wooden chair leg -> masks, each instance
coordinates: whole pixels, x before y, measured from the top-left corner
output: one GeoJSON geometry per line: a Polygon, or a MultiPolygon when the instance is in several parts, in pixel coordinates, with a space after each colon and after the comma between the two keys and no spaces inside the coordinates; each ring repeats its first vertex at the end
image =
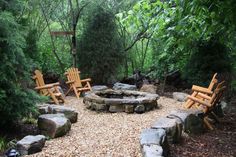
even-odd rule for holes
{"type": "Polygon", "coordinates": [[[92,90],[91,86],[89,82],[87,82],[87,85],[90,90],[91,92],[92,90]]]}
{"type": "Polygon", "coordinates": [[[214,130],[214,129],[207,119],[207,117],[204,117],[204,123],[208,129],[213,130],[214,130]]]}
{"type": "Polygon", "coordinates": [[[69,89],[66,93],[65,96],[69,94],[69,93],[72,89],[72,87],[71,85],[69,89]]]}
{"type": "Polygon", "coordinates": [[[50,89],[48,91],[50,95],[54,102],[58,105],[59,103],[58,99],[56,97],[50,89]]]}
{"type": "Polygon", "coordinates": [[[218,124],[219,122],[220,124],[220,120],[217,115],[213,112],[211,112],[211,114],[218,124]]]}
{"type": "Polygon", "coordinates": [[[75,94],[78,99],[79,99],[80,95],[80,92],[77,91],[76,87],[73,86],[73,89],[75,94]]]}

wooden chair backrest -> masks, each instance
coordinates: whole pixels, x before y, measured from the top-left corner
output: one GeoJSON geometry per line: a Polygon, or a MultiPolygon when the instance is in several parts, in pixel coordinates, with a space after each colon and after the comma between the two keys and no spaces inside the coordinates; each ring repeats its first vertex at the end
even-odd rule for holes
{"type": "Polygon", "coordinates": [[[209,103],[213,105],[211,106],[214,107],[220,100],[222,96],[224,89],[225,91],[226,86],[224,86],[225,81],[223,81],[219,83],[214,91],[209,103]]]}
{"type": "MultiPolygon", "coordinates": [[[[34,78],[37,86],[38,87],[44,86],[45,84],[42,73],[38,70],[35,70],[34,72],[35,74],[33,78],[34,78]]],[[[45,89],[41,89],[40,92],[41,94],[45,95],[47,92],[47,90],[45,89]]]]}
{"type": "Polygon", "coordinates": [[[82,87],[81,79],[80,78],[80,74],[79,76],[80,72],[78,69],[79,68],[69,68],[65,74],[66,74],[68,81],[74,81],[73,85],[76,87],[82,87]]]}
{"type": "Polygon", "coordinates": [[[216,78],[217,74],[216,72],[213,76],[213,77],[208,87],[208,88],[211,92],[214,86],[218,81],[216,78]]]}

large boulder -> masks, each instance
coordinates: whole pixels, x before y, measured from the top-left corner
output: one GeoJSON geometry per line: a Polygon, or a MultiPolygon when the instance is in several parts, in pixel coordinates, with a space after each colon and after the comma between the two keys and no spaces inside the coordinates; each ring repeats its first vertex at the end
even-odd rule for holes
{"type": "Polygon", "coordinates": [[[182,124],[181,120],[170,117],[162,117],[158,119],[151,128],[158,129],[164,129],[166,131],[168,139],[171,143],[176,143],[180,141],[182,133],[183,124],[182,124]]]}
{"type": "Polygon", "coordinates": [[[173,99],[174,99],[181,102],[185,102],[185,101],[187,98],[188,94],[180,92],[173,92],[173,99]]]}
{"type": "Polygon", "coordinates": [[[175,110],[171,112],[169,116],[172,116],[174,118],[182,121],[184,127],[184,131],[191,134],[199,134],[203,132],[204,130],[204,122],[203,124],[204,113],[202,111],[194,109],[190,109],[186,110],[175,110]]]}
{"type": "Polygon", "coordinates": [[[78,113],[73,109],[71,108],[59,105],[50,105],[48,108],[48,113],[53,114],[62,113],[66,116],[65,117],[69,119],[71,123],[73,123],[77,122],[78,113]]]}
{"type": "Polygon", "coordinates": [[[140,91],[143,92],[145,92],[149,93],[156,94],[157,88],[157,86],[150,84],[145,84],[141,87],[140,91]]]}
{"type": "Polygon", "coordinates": [[[66,118],[64,114],[43,114],[45,115],[40,115],[38,119],[38,125],[39,129],[41,132],[43,134],[50,137],[50,138],[54,138],[62,136],[66,134],[70,130],[71,126],[71,122],[66,118]]]}
{"type": "Polygon", "coordinates": [[[117,83],[114,84],[113,89],[116,90],[137,90],[137,87],[134,85],[125,84],[117,82],[117,83]]]}
{"type": "Polygon", "coordinates": [[[146,129],[142,131],[140,139],[141,151],[142,149],[143,156],[147,156],[151,157],[152,154],[154,154],[158,156],[168,156],[169,150],[169,145],[166,137],[166,133],[164,129],[146,129]],[[162,147],[162,151],[161,149],[160,147],[162,147]]]}
{"type": "Polygon", "coordinates": [[[36,153],[41,151],[44,146],[46,138],[44,137],[46,136],[40,135],[35,136],[29,135],[25,137],[24,138],[17,142],[16,146],[18,151],[20,152],[20,155],[27,155],[36,153]]]}

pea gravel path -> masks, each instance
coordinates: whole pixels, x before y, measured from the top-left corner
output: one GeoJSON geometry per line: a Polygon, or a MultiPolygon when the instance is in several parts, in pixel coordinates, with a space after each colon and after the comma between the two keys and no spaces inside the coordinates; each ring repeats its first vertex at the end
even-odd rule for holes
{"type": "Polygon", "coordinates": [[[140,134],[142,130],[151,126],[158,117],[163,116],[167,114],[172,110],[177,108],[181,108],[181,104],[173,99],[168,98],[164,97],[160,97],[158,101],[160,108],[143,114],[112,113],[97,113],[93,111],[88,110],[84,107],[83,100],[79,98],[79,100],[74,97],[68,97],[65,105],[73,108],[77,110],[79,114],[77,123],[72,124],[71,131],[65,136],[47,141],[46,142],[45,146],[41,152],[33,155],[28,155],[34,157],[66,157],[64,156],[73,157],[140,157],[141,155],[139,141],[140,134]]]}

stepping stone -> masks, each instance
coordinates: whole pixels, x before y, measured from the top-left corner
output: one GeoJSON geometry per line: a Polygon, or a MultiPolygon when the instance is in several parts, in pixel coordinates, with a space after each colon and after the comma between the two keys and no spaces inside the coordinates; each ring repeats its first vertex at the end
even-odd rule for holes
{"type": "Polygon", "coordinates": [[[188,94],[180,92],[173,92],[173,99],[174,99],[181,102],[185,102],[185,101],[187,98],[188,94]]]}
{"type": "Polygon", "coordinates": [[[163,150],[161,146],[157,145],[144,145],[142,151],[143,157],[162,157],[163,153],[163,150]]]}
{"type": "Polygon", "coordinates": [[[45,136],[49,136],[50,138],[54,138],[62,136],[66,134],[70,130],[71,126],[71,122],[66,118],[64,114],[43,114],[45,115],[40,115],[38,119],[38,125],[39,129],[43,135],[44,134],[45,136]]]}
{"type": "Polygon", "coordinates": [[[183,124],[183,128],[185,132],[192,134],[201,134],[204,130],[204,125],[203,121],[204,113],[202,111],[194,109],[190,109],[186,110],[175,110],[170,113],[170,117],[171,115],[173,118],[181,120],[183,124]]]}
{"type": "Polygon", "coordinates": [[[158,119],[151,128],[156,129],[164,129],[166,132],[168,139],[171,143],[175,143],[179,142],[181,138],[183,125],[181,121],[181,120],[173,118],[162,117],[158,119]]]}
{"type": "Polygon", "coordinates": [[[29,135],[27,136],[24,137],[24,138],[17,142],[16,146],[18,151],[20,152],[20,155],[27,155],[36,153],[41,151],[44,146],[46,138],[44,137],[46,136],[40,135],[35,136],[29,135]]]}
{"type": "Polygon", "coordinates": [[[78,113],[73,109],[65,106],[55,105],[51,105],[48,107],[48,111],[50,111],[47,113],[53,114],[62,113],[66,116],[65,117],[69,119],[71,123],[73,123],[77,122],[78,113]]]}
{"type": "MultiPolygon", "coordinates": [[[[169,152],[169,148],[168,139],[167,141],[166,133],[164,129],[144,129],[141,134],[140,141],[141,149],[143,153],[143,154],[147,154],[149,155],[155,153],[153,154],[157,154],[158,152],[158,156],[168,156],[169,152]],[[159,155],[159,154],[161,151],[160,146],[161,148],[162,146],[162,154],[159,155]],[[145,146],[149,146],[149,148],[147,147],[145,146]],[[159,145],[160,147],[158,147],[159,145]]],[[[147,156],[150,157],[152,156],[147,156]]]]}

